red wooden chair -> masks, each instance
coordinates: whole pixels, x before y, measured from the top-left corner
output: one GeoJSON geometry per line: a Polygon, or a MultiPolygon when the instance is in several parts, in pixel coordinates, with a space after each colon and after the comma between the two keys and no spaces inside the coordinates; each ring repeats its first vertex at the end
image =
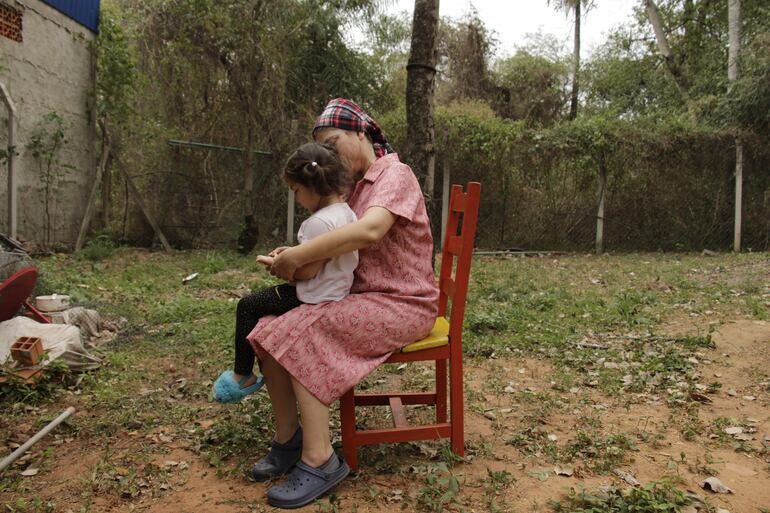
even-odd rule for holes
{"type": "Polygon", "coordinates": [[[454,185],[451,190],[445,240],[443,246],[439,284],[440,291],[437,320],[429,336],[413,343],[390,356],[386,363],[417,361],[435,361],[435,392],[356,393],[354,388],[340,398],[343,453],[352,470],[357,470],[358,464],[357,450],[359,446],[383,443],[444,438],[451,438],[450,449],[459,456],[464,456],[464,443],[462,347],[462,329],[480,197],[480,183],[470,182],[465,193],[460,185],[454,185]],[[389,405],[392,410],[394,428],[371,430],[357,430],[355,418],[355,406],[389,405]],[[402,406],[416,404],[436,405],[436,423],[427,425],[409,426],[402,406]],[[447,420],[447,361],[449,365],[449,420],[447,420]],[[452,272],[455,258],[459,260],[453,277],[452,272]],[[450,316],[447,321],[448,303],[451,303],[450,316]]]}

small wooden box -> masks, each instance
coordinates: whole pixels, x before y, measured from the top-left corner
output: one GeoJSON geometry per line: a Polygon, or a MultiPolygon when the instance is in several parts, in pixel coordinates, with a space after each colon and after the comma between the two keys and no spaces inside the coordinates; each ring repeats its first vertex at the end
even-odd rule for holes
{"type": "Polygon", "coordinates": [[[11,355],[13,359],[23,366],[33,366],[39,364],[43,354],[43,349],[42,340],[38,337],[20,337],[11,345],[11,355]]]}

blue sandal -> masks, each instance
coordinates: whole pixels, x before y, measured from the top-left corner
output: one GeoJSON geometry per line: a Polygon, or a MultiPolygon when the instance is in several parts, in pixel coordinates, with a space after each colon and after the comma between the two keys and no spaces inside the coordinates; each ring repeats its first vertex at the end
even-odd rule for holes
{"type": "Polygon", "coordinates": [[[285,481],[270,488],[267,492],[268,503],[272,506],[284,509],[293,509],[302,507],[312,502],[341,482],[350,473],[350,468],[344,460],[335,453],[329,458],[339,458],[339,466],[333,471],[324,471],[323,469],[328,463],[318,468],[309,466],[300,460],[292,470],[285,481]]]}
{"type": "Polygon", "coordinates": [[[218,402],[223,403],[235,403],[240,401],[246,396],[258,391],[264,385],[264,380],[262,376],[257,377],[256,383],[242,389],[241,386],[248,378],[248,376],[244,377],[237,382],[233,378],[234,372],[230,370],[224,372],[218,377],[213,386],[213,399],[218,402]]]}

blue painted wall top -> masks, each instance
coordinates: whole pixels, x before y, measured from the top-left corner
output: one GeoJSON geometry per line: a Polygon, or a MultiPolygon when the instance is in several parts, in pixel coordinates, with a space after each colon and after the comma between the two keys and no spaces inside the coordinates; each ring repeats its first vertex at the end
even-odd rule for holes
{"type": "Polygon", "coordinates": [[[100,0],[41,0],[45,3],[52,7],[91,30],[98,33],[100,0]]]}

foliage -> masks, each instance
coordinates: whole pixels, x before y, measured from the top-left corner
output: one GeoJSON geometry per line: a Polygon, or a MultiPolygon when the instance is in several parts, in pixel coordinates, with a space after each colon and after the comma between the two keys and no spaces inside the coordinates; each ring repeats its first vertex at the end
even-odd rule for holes
{"type": "Polygon", "coordinates": [[[564,513],[678,513],[682,507],[688,505],[690,501],[685,493],[679,490],[670,481],[653,481],[641,487],[622,490],[614,488],[594,494],[588,492],[584,490],[578,491],[571,487],[568,497],[564,502],[558,501],[552,501],[551,506],[556,513],[564,513]]]}
{"type": "Polygon", "coordinates": [[[51,111],[45,114],[35,126],[30,134],[26,148],[37,161],[40,175],[43,183],[46,243],[50,243],[52,239],[53,223],[53,214],[52,210],[55,206],[55,202],[52,196],[58,192],[60,183],[65,176],[74,168],[61,159],[61,153],[68,142],[67,133],[71,126],[59,113],[51,111]]]}
{"type": "Polygon", "coordinates": [[[127,122],[132,109],[133,92],[137,84],[137,76],[135,51],[130,42],[133,35],[129,33],[118,9],[114,2],[108,0],[102,4],[100,12],[100,29],[96,44],[96,61],[97,65],[96,86],[97,112],[100,117],[108,116],[117,122],[127,122]]]}
{"type": "MultiPolygon", "coordinates": [[[[605,165],[609,177],[605,211],[605,240],[608,248],[699,249],[706,247],[728,247],[732,240],[730,177],[724,174],[730,163],[735,133],[694,123],[688,116],[661,119],[656,116],[620,120],[610,115],[582,116],[573,122],[562,121],[546,128],[530,127],[523,121],[513,122],[499,118],[483,103],[466,103],[436,110],[437,170],[448,165],[454,184],[478,179],[484,186],[477,243],[482,247],[541,249],[589,249],[594,241],[598,166],[605,165]]],[[[770,242],[767,221],[770,212],[763,194],[770,185],[770,175],[752,172],[745,193],[744,237],[748,248],[763,249],[770,242]]],[[[397,147],[403,144],[405,120],[399,111],[382,117],[382,125],[397,147]]],[[[748,147],[753,148],[746,160],[750,169],[759,169],[769,156],[763,138],[754,137],[748,147]]]]}
{"type": "Polygon", "coordinates": [[[473,99],[488,99],[495,93],[490,79],[489,68],[491,58],[496,42],[491,33],[484,25],[474,8],[458,22],[443,17],[440,22],[438,47],[439,59],[438,63],[439,77],[437,88],[437,101],[444,103],[473,99]]]}
{"type": "Polygon", "coordinates": [[[565,93],[567,71],[564,62],[553,61],[546,57],[538,55],[533,55],[524,50],[520,50],[510,58],[498,60],[495,65],[495,82],[498,88],[498,95],[493,103],[497,114],[502,117],[514,120],[524,119],[529,124],[550,126],[562,115],[566,98],[565,93]]]}

